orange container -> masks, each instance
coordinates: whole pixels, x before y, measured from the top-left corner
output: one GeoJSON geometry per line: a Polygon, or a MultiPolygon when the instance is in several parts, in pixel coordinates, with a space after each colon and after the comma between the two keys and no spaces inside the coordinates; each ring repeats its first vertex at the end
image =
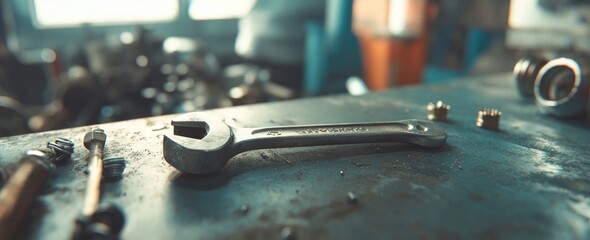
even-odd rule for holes
{"type": "Polygon", "coordinates": [[[396,86],[416,84],[421,82],[423,68],[425,67],[428,42],[428,24],[434,17],[436,9],[435,5],[426,0],[355,0],[353,7],[353,29],[359,40],[363,59],[364,77],[367,84],[372,90],[381,90],[396,86]]]}

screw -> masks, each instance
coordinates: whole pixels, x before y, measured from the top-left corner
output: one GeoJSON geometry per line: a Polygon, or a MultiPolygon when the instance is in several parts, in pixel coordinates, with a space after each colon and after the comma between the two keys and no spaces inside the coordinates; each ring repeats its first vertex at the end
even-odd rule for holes
{"type": "Polygon", "coordinates": [[[481,128],[492,130],[498,130],[499,128],[499,123],[501,115],[501,112],[496,109],[483,109],[478,112],[478,117],[476,123],[477,126],[481,128]]]}
{"type": "Polygon", "coordinates": [[[342,176],[344,176],[344,171],[342,169],[340,172],[341,177],[342,176]]]}
{"type": "Polygon", "coordinates": [[[441,101],[439,101],[435,104],[436,103],[429,103],[427,106],[427,110],[429,111],[428,118],[430,120],[445,121],[449,118],[447,116],[450,109],[450,106],[446,104],[441,101]]]}

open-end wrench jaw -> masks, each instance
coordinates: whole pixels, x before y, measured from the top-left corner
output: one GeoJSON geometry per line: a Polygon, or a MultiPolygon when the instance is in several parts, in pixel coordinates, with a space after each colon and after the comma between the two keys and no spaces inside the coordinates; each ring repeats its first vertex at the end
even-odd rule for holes
{"type": "Polygon", "coordinates": [[[219,171],[231,156],[227,156],[229,152],[227,150],[233,139],[233,135],[229,127],[220,119],[208,114],[198,113],[200,114],[184,114],[173,120],[171,124],[173,127],[173,134],[164,134],[164,144],[163,154],[167,162],[176,168],[184,172],[194,174],[207,174],[219,171]]]}
{"type": "Polygon", "coordinates": [[[231,127],[215,116],[201,112],[197,112],[182,115],[172,121],[173,134],[164,134],[163,152],[165,160],[177,169],[185,173],[205,175],[217,172],[234,156],[242,152],[259,149],[309,146],[347,144],[394,142],[407,143],[429,148],[441,147],[445,144],[447,135],[443,128],[432,122],[420,120],[406,120],[391,122],[357,123],[310,125],[270,127],[262,128],[243,128],[231,127]]]}

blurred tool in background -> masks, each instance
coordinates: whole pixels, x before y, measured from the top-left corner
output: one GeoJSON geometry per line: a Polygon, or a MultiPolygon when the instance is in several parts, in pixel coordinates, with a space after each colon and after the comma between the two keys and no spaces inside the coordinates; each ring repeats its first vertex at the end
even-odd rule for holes
{"type": "Polygon", "coordinates": [[[269,67],[279,75],[276,79],[277,83],[296,89],[302,89],[302,73],[304,58],[304,46],[306,35],[304,25],[310,21],[323,21],[326,4],[326,0],[306,1],[274,0],[257,0],[251,11],[239,21],[239,30],[235,47],[237,54],[246,59],[260,65],[269,67]]]}
{"type": "Polygon", "coordinates": [[[113,121],[179,112],[192,111],[218,107],[229,106],[229,101],[217,92],[221,69],[215,56],[207,50],[203,43],[198,40],[178,38],[159,39],[151,35],[147,29],[140,27],[134,33],[126,32],[114,36],[110,35],[105,39],[93,39],[88,41],[75,56],[75,65],[68,68],[66,73],[61,75],[54,100],[40,113],[31,118],[29,125],[33,131],[41,131],[59,128],[113,121]],[[172,48],[174,41],[183,43],[184,48],[172,48]]]}
{"type": "Polygon", "coordinates": [[[337,92],[343,92],[345,88],[345,80],[352,76],[361,76],[363,72],[358,41],[352,32],[352,10],[353,0],[326,0],[326,7],[325,16],[322,21],[316,20],[308,21],[305,25],[305,55],[303,85],[303,95],[308,96],[326,94],[337,92]]]}
{"type": "MultiPolygon", "coordinates": [[[[375,90],[410,84],[438,82],[471,74],[509,71],[517,58],[504,45],[504,33],[508,24],[508,1],[428,0],[321,0],[290,1],[286,0],[169,0],[129,1],[113,4],[115,0],[93,1],[81,4],[65,0],[58,2],[37,0],[33,1],[8,1],[1,4],[4,39],[0,51],[0,135],[4,136],[135,118],[318,95],[340,93],[353,89],[346,80],[353,76],[357,84],[375,90]],[[108,16],[95,10],[109,7],[108,16]],[[129,12],[129,6],[138,11],[129,12]]],[[[554,5],[545,0],[537,3],[543,9],[554,5]]],[[[349,93],[360,94],[355,90],[349,93]]]]}
{"type": "Polygon", "coordinates": [[[558,117],[567,118],[585,116],[589,114],[589,97],[590,81],[588,77],[590,53],[590,3],[586,1],[566,0],[513,0],[510,5],[509,26],[506,37],[507,46],[525,51],[520,55],[524,56],[514,65],[514,76],[520,94],[526,99],[534,99],[541,112],[558,117]]]}
{"type": "Polygon", "coordinates": [[[426,0],[386,0],[382,1],[366,0],[356,0],[354,7],[353,28],[361,44],[365,74],[365,79],[369,87],[374,90],[383,90],[392,86],[400,85],[417,84],[421,82],[423,69],[426,63],[426,51],[428,47],[428,31],[436,14],[436,6],[433,2],[426,0]]]}

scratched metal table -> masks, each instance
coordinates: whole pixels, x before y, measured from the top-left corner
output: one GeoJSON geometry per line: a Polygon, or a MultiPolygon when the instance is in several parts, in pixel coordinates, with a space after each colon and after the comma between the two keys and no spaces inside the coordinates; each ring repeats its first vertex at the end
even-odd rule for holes
{"type": "MultiPolygon", "coordinates": [[[[440,124],[448,131],[448,144],[440,149],[428,150],[401,144],[350,145],[250,151],[234,157],[218,175],[199,177],[183,175],[166,163],[162,156],[162,135],[171,132],[169,123],[173,115],[100,125],[108,134],[105,156],[125,156],[129,161],[122,181],[104,183],[102,200],[117,203],[126,211],[127,222],[122,234],[123,239],[278,239],[284,227],[289,227],[294,237],[300,239],[590,239],[590,126],[581,120],[561,120],[542,115],[532,103],[520,99],[508,74],[454,81],[449,84],[405,88],[358,97],[335,96],[221,109],[210,111],[224,118],[226,123],[245,127],[342,122],[395,120],[413,118],[425,119],[425,106],[429,101],[443,100],[452,106],[449,122],[440,124]],[[477,109],[494,106],[502,111],[501,132],[478,129],[475,125],[477,109]],[[347,201],[347,192],[353,192],[358,199],[355,205],[347,201]]],[[[68,239],[74,226],[73,221],[80,210],[86,179],[84,172],[86,150],[82,145],[82,137],[89,127],[71,129],[4,138],[0,139],[0,165],[14,161],[27,149],[42,147],[46,141],[62,136],[70,138],[77,143],[72,162],[58,168],[51,189],[37,200],[26,227],[20,231],[24,239],[68,239]]]]}

